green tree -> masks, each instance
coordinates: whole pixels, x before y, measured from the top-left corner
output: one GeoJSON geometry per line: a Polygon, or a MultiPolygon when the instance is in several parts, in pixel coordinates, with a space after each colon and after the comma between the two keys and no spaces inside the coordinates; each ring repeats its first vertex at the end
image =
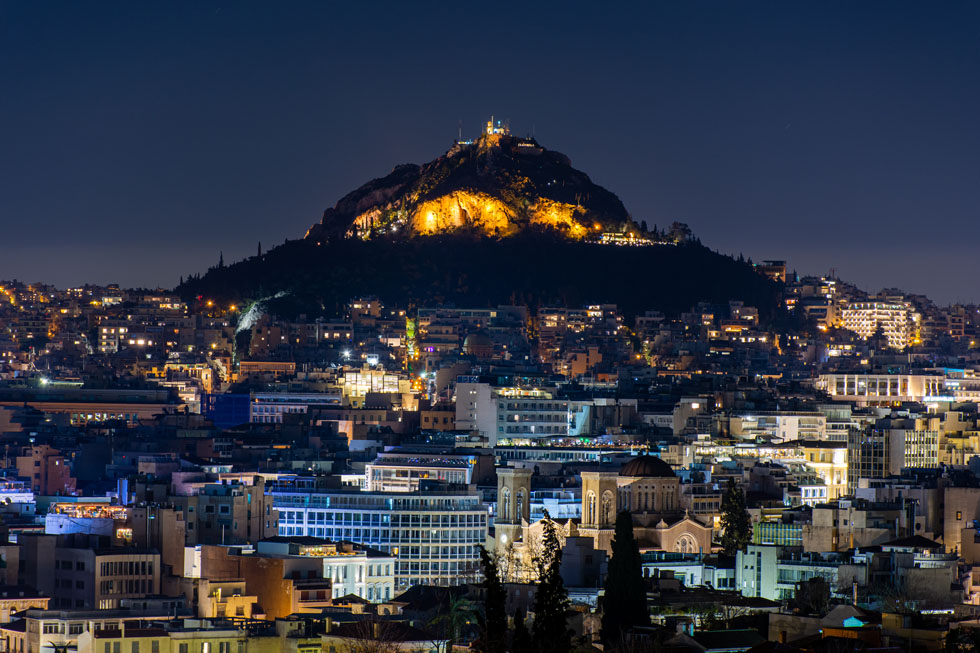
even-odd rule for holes
{"type": "Polygon", "coordinates": [[[722,498],[721,507],[721,523],[723,531],[721,538],[721,544],[726,555],[733,556],[739,551],[744,549],[751,542],[751,519],[746,509],[745,493],[735,483],[733,479],[729,479],[726,491],[722,498]]]}
{"type": "Polygon", "coordinates": [[[617,514],[614,537],[612,541],[612,556],[609,563],[602,603],[602,639],[607,643],[618,642],[630,628],[649,624],[646,587],[642,577],[642,563],[638,545],[634,535],[631,512],[622,511],[617,514]]]}
{"type": "Polygon", "coordinates": [[[474,606],[469,600],[462,597],[452,597],[446,611],[432,620],[431,625],[441,632],[449,642],[450,649],[464,634],[468,627],[475,620],[474,606]]]}
{"type": "Polygon", "coordinates": [[[479,636],[474,648],[482,653],[504,653],[506,646],[507,618],[505,605],[506,601],[506,594],[501,581],[496,560],[485,548],[481,547],[480,552],[482,572],[484,577],[485,601],[479,636]]]}
{"type": "Polygon", "coordinates": [[[511,640],[511,653],[533,653],[535,651],[530,632],[528,630],[524,611],[519,607],[514,616],[514,628],[511,640]]]}
{"type": "Polygon", "coordinates": [[[545,511],[544,522],[544,534],[541,554],[537,562],[539,580],[534,602],[533,640],[534,650],[543,653],[567,653],[571,648],[571,633],[567,624],[569,601],[567,592],[560,574],[562,555],[562,548],[554,524],[545,511]]]}

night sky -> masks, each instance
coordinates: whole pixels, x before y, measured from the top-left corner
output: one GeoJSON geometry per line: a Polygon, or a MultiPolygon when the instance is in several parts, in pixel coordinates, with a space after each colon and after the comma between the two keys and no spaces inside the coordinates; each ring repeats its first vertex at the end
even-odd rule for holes
{"type": "Polygon", "coordinates": [[[426,162],[451,146],[459,119],[470,137],[491,114],[571,157],[574,165],[620,196],[635,219],[663,226],[675,220],[687,222],[708,247],[753,258],[782,258],[801,273],[836,273],[870,291],[894,285],[941,302],[979,300],[980,92],[980,2],[725,2],[609,3],[350,3],[42,2],[0,0],[0,277],[67,285],[87,282],[174,286],[181,275],[206,270],[223,250],[226,263],[296,237],[343,195],[401,162],[426,162]]]}

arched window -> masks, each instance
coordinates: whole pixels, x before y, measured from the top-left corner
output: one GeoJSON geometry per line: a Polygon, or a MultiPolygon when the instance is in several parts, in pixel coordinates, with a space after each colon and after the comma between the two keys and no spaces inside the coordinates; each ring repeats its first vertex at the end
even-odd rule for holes
{"type": "Polygon", "coordinates": [[[688,553],[696,553],[698,549],[697,543],[691,535],[687,533],[683,533],[676,541],[674,547],[675,552],[688,553]]]}
{"type": "Polygon", "coordinates": [[[502,521],[506,522],[511,520],[510,497],[510,492],[509,488],[503,488],[499,499],[500,509],[500,517],[502,521]]]}
{"type": "Polygon", "coordinates": [[[615,523],[615,508],[613,498],[613,494],[611,491],[607,491],[603,493],[602,502],[602,519],[603,525],[607,525],[615,523]]]}
{"type": "Polygon", "coordinates": [[[519,521],[524,518],[525,494],[525,490],[522,488],[517,491],[516,498],[516,507],[515,520],[519,521]]]}
{"type": "Polygon", "coordinates": [[[587,496],[586,523],[589,525],[596,525],[596,494],[590,490],[587,496]]]}

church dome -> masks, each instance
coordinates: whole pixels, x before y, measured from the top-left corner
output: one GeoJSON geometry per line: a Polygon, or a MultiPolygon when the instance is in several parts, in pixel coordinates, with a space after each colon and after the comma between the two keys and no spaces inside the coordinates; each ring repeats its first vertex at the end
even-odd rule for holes
{"type": "Polygon", "coordinates": [[[494,348],[494,344],[492,338],[484,332],[475,332],[466,336],[463,345],[463,352],[469,355],[473,355],[480,358],[488,358],[493,356],[494,348]]]}
{"type": "Polygon", "coordinates": [[[657,456],[647,455],[641,455],[626,463],[621,469],[619,473],[619,477],[667,478],[673,478],[676,476],[670,465],[657,456]]]}

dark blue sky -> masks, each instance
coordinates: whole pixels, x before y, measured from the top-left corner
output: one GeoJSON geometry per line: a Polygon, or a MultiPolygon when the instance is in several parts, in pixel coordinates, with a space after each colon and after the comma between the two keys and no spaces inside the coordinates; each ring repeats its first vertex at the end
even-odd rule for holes
{"type": "Polygon", "coordinates": [[[709,247],[755,258],[784,258],[801,273],[836,272],[870,291],[892,285],[928,294],[938,301],[979,300],[980,170],[980,3],[800,2],[533,3],[306,3],[176,2],[67,3],[0,0],[0,277],[70,284],[84,281],[167,286],[216,262],[221,249],[227,262],[301,235],[340,196],[402,162],[424,162],[442,153],[455,138],[458,119],[470,135],[492,113],[572,158],[573,164],[619,195],[636,219],[662,225],[684,220],[709,247]]]}

